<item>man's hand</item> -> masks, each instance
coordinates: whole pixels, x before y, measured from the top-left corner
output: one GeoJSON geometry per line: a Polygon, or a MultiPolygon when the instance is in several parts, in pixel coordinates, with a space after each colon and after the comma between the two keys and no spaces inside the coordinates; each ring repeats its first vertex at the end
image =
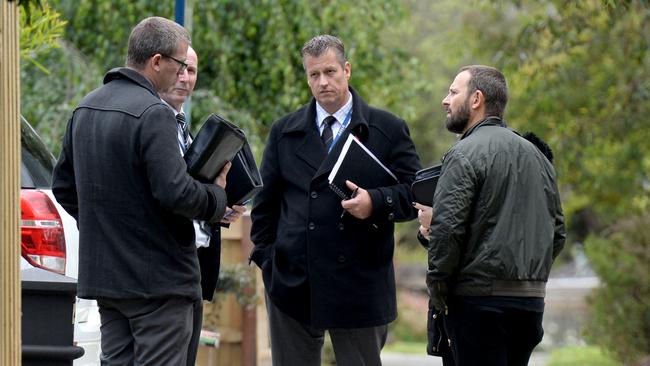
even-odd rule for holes
{"type": "Polygon", "coordinates": [[[227,162],[224,166],[219,174],[215,179],[214,184],[215,184],[225,189],[226,185],[226,178],[232,164],[231,162],[227,162]]]}
{"type": "Polygon", "coordinates": [[[246,210],[246,206],[234,205],[233,204],[232,208],[227,208],[225,213],[221,221],[223,223],[228,224],[233,223],[239,219],[243,214],[246,210]]]}
{"type": "Polygon", "coordinates": [[[429,228],[431,224],[432,214],[432,207],[426,206],[418,203],[414,203],[414,207],[418,210],[418,220],[420,224],[419,230],[424,238],[429,239],[429,228]]]}
{"type": "Polygon", "coordinates": [[[349,189],[353,190],[353,196],[348,200],[343,200],[341,203],[342,207],[353,216],[359,219],[365,219],[371,216],[372,212],[372,202],[369,194],[366,190],[359,187],[354,183],[350,181],[346,180],[346,184],[349,189]]]}
{"type": "Polygon", "coordinates": [[[448,302],[448,289],[446,283],[443,281],[434,281],[429,284],[428,288],[430,297],[429,302],[429,307],[435,307],[435,309],[445,315],[448,313],[447,300],[448,302]]]}

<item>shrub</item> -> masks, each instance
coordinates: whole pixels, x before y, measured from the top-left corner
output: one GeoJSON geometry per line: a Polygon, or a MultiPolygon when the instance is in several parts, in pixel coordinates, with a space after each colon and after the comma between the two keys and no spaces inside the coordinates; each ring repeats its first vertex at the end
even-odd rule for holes
{"type": "Polygon", "coordinates": [[[595,271],[601,279],[602,286],[587,299],[590,305],[589,314],[590,318],[586,331],[589,340],[612,352],[620,360],[627,363],[633,362],[650,353],[650,271],[648,270],[650,262],[650,213],[643,216],[631,217],[620,221],[612,228],[611,233],[602,237],[590,237],[587,242],[586,252],[595,271]]]}
{"type": "Polygon", "coordinates": [[[550,354],[549,359],[545,365],[549,366],[618,366],[621,364],[613,359],[598,348],[596,347],[566,347],[554,351],[550,354]]]}

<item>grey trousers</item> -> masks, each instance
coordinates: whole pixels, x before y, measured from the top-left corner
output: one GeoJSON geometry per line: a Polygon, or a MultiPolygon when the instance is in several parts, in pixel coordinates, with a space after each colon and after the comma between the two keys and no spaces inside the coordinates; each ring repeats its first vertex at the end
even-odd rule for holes
{"type": "MultiPolygon", "coordinates": [[[[267,295],[266,301],[269,323],[273,366],[320,366],[325,330],[320,330],[301,323],[285,314],[274,305],[267,295]]],[[[387,336],[387,324],[375,327],[351,329],[328,329],[329,334],[333,345],[337,366],[381,366],[380,352],[385,344],[387,336]]]]}
{"type": "Polygon", "coordinates": [[[97,299],[101,321],[101,365],[106,366],[174,365],[185,366],[188,360],[188,350],[193,331],[196,301],[186,298],[177,297],[165,299],[97,299]]]}

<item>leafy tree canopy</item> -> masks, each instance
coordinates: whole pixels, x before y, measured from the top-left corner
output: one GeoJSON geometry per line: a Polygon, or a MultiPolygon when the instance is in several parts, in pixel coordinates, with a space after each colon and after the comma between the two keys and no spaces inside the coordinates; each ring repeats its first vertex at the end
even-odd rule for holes
{"type": "Polygon", "coordinates": [[[559,179],[564,188],[565,211],[568,215],[583,210],[594,210],[602,220],[608,222],[631,212],[642,212],[650,209],[650,149],[647,144],[650,134],[645,118],[650,112],[650,8],[646,1],[610,1],[606,3],[596,0],[547,0],[543,1],[479,2],[474,13],[468,13],[467,32],[477,37],[472,49],[477,55],[485,55],[490,63],[502,69],[508,78],[511,93],[507,116],[512,126],[522,130],[532,130],[544,137],[555,150],[559,179]]]}
{"type": "MultiPolygon", "coordinates": [[[[404,87],[417,76],[409,68],[410,59],[401,47],[388,47],[383,40],[384,29],[401,24],[404,13],[398,1],[369,0],[353,3],[339,0],[327,1],[276,0],[258,1],[223,0],[190,2],[189,14],[193,45],[199,55],[200,73],[197,89],[204,90],[198,95],[209,95],[222,101],[215,103],[196,103],[203,106],[227,105],[229,110],[250,115],[251,121],[242,121],[245,128],[263,139],[274,120],[308,101],[310,96],[303,70],[300,50],[305,41],[318,34],[327,33],[337,35],[344,41],[353,69],[351,82],[370,103],[387,108],[406,118],[413,116],[407,102],[416,90],[404,87]]],[[[130,29],[145,16],[157,15],[173,18],[173,2],[154,2],[142,0],[82,1],[75,2],[52,0],[53,4],[68,21],[65,37],[84,54],[90,56],[101,70],[123,65],[130,29]]],[[[208,110],[193,112],[195,118],[201,118],[208,110]]]]}

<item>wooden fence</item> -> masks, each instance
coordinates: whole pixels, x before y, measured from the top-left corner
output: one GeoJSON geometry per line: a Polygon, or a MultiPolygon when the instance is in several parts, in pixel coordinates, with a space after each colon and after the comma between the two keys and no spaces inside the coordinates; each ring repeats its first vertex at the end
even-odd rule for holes
{"type": "Polygon", "coordinates": [[[20,311],[21,301],[19,263],[20,254],[19,219],[19,194],[20,184],[19,180],[20,146],[19,100],[20,96],[19,77],[19,14],[17,1],[0,0],[0,168],[0,323],[0,365],[20,365],[21,360],[20,345],[21,334],[20,321],[20,311]]]}
{"type": "Polygon", "coordinates": [[[222,267],[239,264],[245,271],[249,271],[254,276],[252,287],[248,290],[256,292],[256,301],[251,308],[247,308],[240,303],[234,294],[219,295],[214,303],[204,303],[204,329],[218,333],[219,338],[218,347],[213,347],[204,345],[200,346],[197,366],[264,366],[271,365],[267,318],[265,307],[263,287],[260,271],[255,267],[248,267],[248,258],[253,245],[250,239],[251,220],[249,215],[245,215],[228,229],[222,230],[222,267]]]}

